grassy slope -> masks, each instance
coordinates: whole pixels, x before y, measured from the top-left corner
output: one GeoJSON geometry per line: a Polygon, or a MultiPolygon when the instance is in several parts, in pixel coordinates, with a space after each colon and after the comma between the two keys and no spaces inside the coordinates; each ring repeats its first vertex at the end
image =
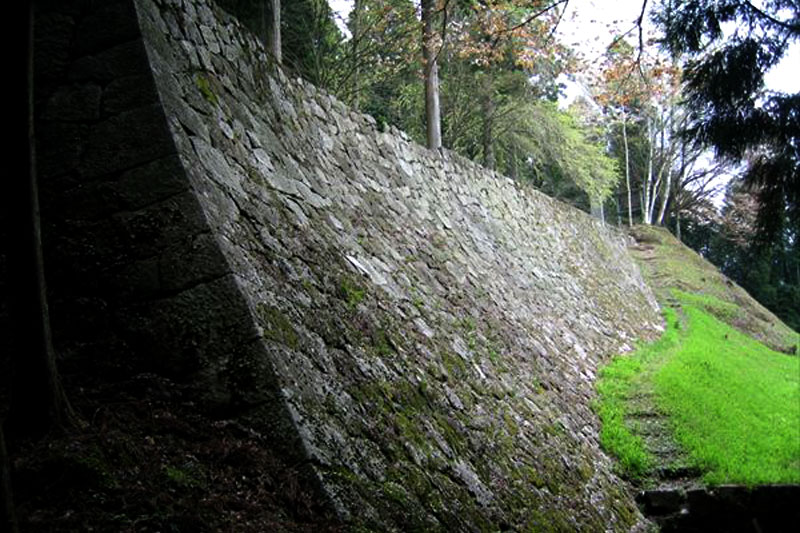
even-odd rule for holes
{"type": "Polygon", "coordinates": [[[664,229],[646,226],[636,226],[631,232],[638,244],[631,250],[649,284],[654,290],[663,307],[673,299],[675,289],[680,290],[688,298],[694,298],[693,303],[742,332],[779,351],[793,351],[798,343],[798,335],[773,314],[754,299],[745,291],[718,271],[714,266],[692,250],[682,244],[664,229]]]}
{"type": "Polygon", "coordinates": [[[675,420],[678,441],[689,450],[710,483],[738,482],[747,484],[800,482],[800,358],[773,351],[697,308],[684,303],[683,308],[688,318],[689,330],[681,346],[655,376],[655,386],[663,407],[675,420]]]}
{"type": "Polygon", "coordinates": [[[796,348],[798,336],[710,265],[664,231],[653,228],[635,228],[638,243],[633,251],[664,307],[668,327],[662,339],[630,355],[618,357],[600,373],[598,410],[603,421],[602,444],[619,458],[622,470],[632,478],[650,478],[683,462],[690,472],[702,473],[705,481],[712,484],[730,482],[751,484],[800,481],[800,358],[771,350],[753,337],[784,351],[796,348]],[[658,431],[658,418],[666,419],[665,430],[658,431]],[[679,453],[663,453],[677,442],[679,453]]]}

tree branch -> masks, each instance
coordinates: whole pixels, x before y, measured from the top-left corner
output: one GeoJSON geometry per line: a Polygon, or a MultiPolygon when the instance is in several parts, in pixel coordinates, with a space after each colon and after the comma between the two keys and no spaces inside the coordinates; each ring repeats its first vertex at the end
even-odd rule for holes
{"type": "Polygon", "coordinates": [[[501,30],[496,33],[492,42],[492,48],[494,48],[502,36],[503,34],[510,33],[527,25],[537,18],[551,10],[562,4],[567,4],[569,0],[559,0],[554,3],[542,9],[528,17],[518,24],[509,28],[501,30]]]}
{"type": "Polygon", "coordinates": [[[642,55],[644,50],[643,35],[643,23],[647,5],[648,0],[643,0],[640,14],[635,24],[638,26],[638,31],[639,49],[636,62],[640,73],[644,79],[646,79],[642,68],[641,63],[642,55]]]}
{"type": "Polygon", "coordinates": [[[793,32],[800,32],[800,25],[794,24],[789,23],[776,18],[760,9],[752,4],[749,0],[744,0],[743,4],[750,10],[757,14],[759,16],[785,29],[789,30],[793,32]]]}

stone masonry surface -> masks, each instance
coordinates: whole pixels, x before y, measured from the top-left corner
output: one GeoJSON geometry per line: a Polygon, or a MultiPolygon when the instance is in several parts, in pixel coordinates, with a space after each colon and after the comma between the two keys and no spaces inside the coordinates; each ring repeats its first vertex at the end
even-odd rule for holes
{"type": "Polygon", "coordinates": [[[51,48],[39,98],[44,108],[40,145],[44,205],[59,216],[44,214],[51,261],[70,261],[55,285],[54,327],[73,336],[72,349],[86,356],[125,352],[137,369],[143,366],[193,382],[205,406],[232,413],[259,431],[275,434],[305,464],[340,517],[356,525],[385,530],[629,530],[643,521],[632,498],[598,446],[599,422],[591,409],[594,377],[600,363],[661,330],[657,304],[625,250],[625,239],[587,215],[446,151],[435,153],[413,143],[400,130],[379,131],[374,121],[301,80],[290,79],[272,64],[260,43],[237,21],[208,0],[118,0],[79,16],[63,5],[37,22],[51,48]],[[92,323],[92,331],[82,333],[80,323],[92,323]],[[97,331],[114,332],[98,341],[97,331]]]}

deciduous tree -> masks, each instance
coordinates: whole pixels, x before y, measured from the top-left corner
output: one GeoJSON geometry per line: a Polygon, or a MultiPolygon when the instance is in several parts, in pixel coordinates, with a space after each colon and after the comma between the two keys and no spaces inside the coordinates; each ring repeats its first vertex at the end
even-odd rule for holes
{"type": "Polygon", "coordinates": [[[439,12],[443,10],[444,4],[439,7],[437,0],[421,0],[422,34],[423,72],[425,91],[426,128],[427,147],[431,149],[438,149],[442,147],[441,126],[441,116],[439,92],[439,77],[438,58],[441,48],[441,35],[437,33],[434,26],[439,12]]]}

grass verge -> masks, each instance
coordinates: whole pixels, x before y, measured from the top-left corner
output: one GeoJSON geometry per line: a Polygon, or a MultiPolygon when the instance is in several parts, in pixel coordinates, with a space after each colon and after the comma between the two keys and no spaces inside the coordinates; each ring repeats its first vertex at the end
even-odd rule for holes
{"type": "Polygon", "coordinates": [[[599,397],[596,407],[602,422],[601,445],[617,457],[623,474],[634,479],[645,477],[655,465],[652,457],[630,416],[631,399],[645,389],[651,391],[658,410],[669,417],[676,441],[688,452],[692,461],[704,474],[704,481],[710,484],[737,483],[751,485],[769,483],[800,483],[800,358],[771,350],[695,306],[704,303],[680,293],[675,293],[682,302],[686,320],[685,328],[674,310],[666,309],[667,330],[659,341],[642,347],[634,354],[619,356],[601,371],[597,387],[599,397]]]}
{"type": "Polygon", "coordinates": [[[705,472],[704,479],[709,484],[732,483],[754,484],[800,482],[800,358],[773,351],[692,305],[684,305],[689,322],[689,332],[681,346],[653,377],[659,405],[672,417],[678,442],[687,449],[700,468],[705,472]]]}

